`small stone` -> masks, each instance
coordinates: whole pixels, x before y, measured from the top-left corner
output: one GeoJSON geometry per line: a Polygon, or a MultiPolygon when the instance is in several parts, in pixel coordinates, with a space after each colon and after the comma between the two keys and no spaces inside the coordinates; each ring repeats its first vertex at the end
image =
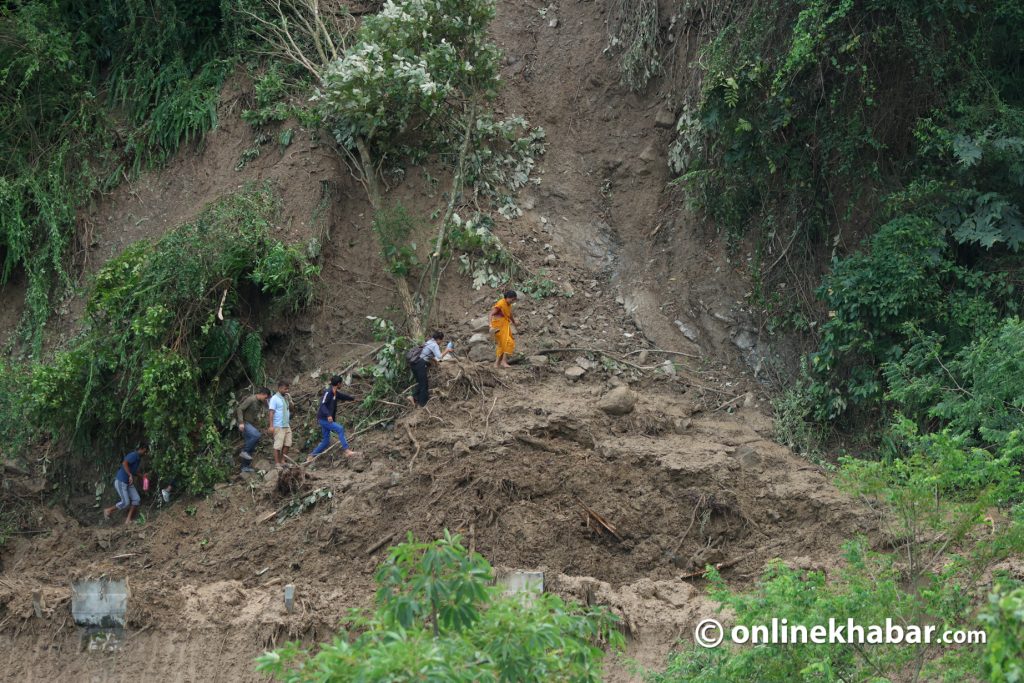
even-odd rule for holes
{"type": "Polygon", "coordinates": [[[586,372],[584,368],[577,366],[571,366],[565,370],[566,377],[573,381],[580,379],[586,372]]]}
{"type": "Polygon", "coordinates": [[[544,355],[535,355],[527,357],[527,361],[530,366],[540,367],[548,365],[549,361],[548,356],[544,355]]]}
{"type": "Polygon", "coordinates": [[[551,28],[557,28],[559,24],[559,20],[556,18],[551,18],[553,19],[549,20],[548,25],[551,28]]]}
{"type": "Polygon", "coordinates": [[[621,386],[613,389],[604,396],[598,403],[598,408],[604,412],[611,415],[624,415],[633,411],[637,400],[637,395],[626,386],[621,386]]]}
{"type": "Polygon", "coordinates": [[[692,420],[688,418],[675,418],[672,422],[674,431],[679,434],[682,434],[688,431],[692,425],[692,420]]]}
{"type": "Polygon", "coordinates": [[[739,332],[733,339],[733,343],[740,349],[744,351],[749,351],[757,345],[757,335],[752,331],[744,329],[739,332]]]}
{"type": "Polygon", "coordinates": [[[639,157],[640,160],[646,162],[651,162],[656,160],[658,156],[657,149],[653,143],[647,146],[640,154],[639,157]]]}
{"type": "Polygon", "coordinates": [[[760,467],[761,463],[761,458],[757,451],[748,446],[744,446],[736,450],[734,454],[744,469],[752,469],[760,467]]]}
{"type": "Polygon", "coordinates": [[[676,125],[676,117],[674,112],[667,107],[663,107],[656,113],[655,122],[656,127],[671,128],[676,125]]]}
{"type": "Polygon", "coordinates": [[[544,259],[545,263],[550,264],[554,264],[557,260],[557,256],[554,254],[549,254],[544,259]]]}
{"type": "Polygon", "coordinates": [[[662,364],[659,369],[662,373],[670,377],[675,377],[677,373],[674,364],[669,360],[665,360],[662,364]]]}
{"type": "Polygon", "coordinates": [[[456,441],[453,447],[453,452],[455,456],[465,456],[470,454],[470,448],[463,441],[459,440],[460,441],[456,441]]]}
{"type": "Polygon", "coordinates": [[[590,360],[582,356],[575,358],[575,364],[584,370],[588,370],[596,368],[599,364],[597,362],[590,360]]]}
{"type": "Polygon", "coordinates": [[[649,355],[648,351],[645,349],[640,351],[638,355],[638,364],[642,366],[646,364],[648,360],[649,355]]]}
{"type": "Polygon", "coordinates": [[[698,331],[691,326],[679,320],[675,320],[674,323],[687,339],[694,342],[698,339],[698,331]]]}

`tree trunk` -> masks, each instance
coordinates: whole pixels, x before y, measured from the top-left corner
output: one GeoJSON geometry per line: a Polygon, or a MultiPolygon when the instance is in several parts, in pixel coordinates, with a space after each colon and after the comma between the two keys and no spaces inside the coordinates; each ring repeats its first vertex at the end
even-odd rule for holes
{"type": "MultiPolygon", "coordinates": [[[[371,205],[375,212],[382,208],[382,198],[374,164],[365,141],[357,137],[356,144],[371,205]]],[[[392,278],[396,287],[402,306],[407,318],[410,336],[417,342],[423,339],[423,328],[407,282],[404,277],[392,273],[392,278]]]]}

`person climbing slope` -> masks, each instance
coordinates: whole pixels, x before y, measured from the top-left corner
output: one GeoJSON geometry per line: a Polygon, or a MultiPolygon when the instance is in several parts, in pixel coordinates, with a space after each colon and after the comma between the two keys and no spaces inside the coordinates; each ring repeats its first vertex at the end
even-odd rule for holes
{"type": "Polygon", "coordinates": [[[343,426],[336,422],[337,401],[352,401],[357,400],[353,396],[340,392],[339,388],[343,381],[342,377],[334,376],[321,398],[317,416],[322,433],[322,440],[309,456],[306,462],[311,462],[330,446],[330,436],[332,432],[337,435],[345,456],[351,457],[359,454],[350,449],[346,438],[343,426]]]}
{"type": "Polygon", "coordinates": [[[128,509],[125,521],[126,525],[133,520],[138,510],[141,500],[135,484],[142,459],[148,452],[148,445],[143,442],[138,445],[136,449],[130,452],[123,457],[114,480],[115,489],[119,496],[119,502],[103,511],[104,517],[109,519],[115,510],[128,509]]]}
{"type": "Polygon", "coordinates": [[[439,344],[444,340],[444,333],[438,330],[433,333],[430,339],[422,346],[414,361],[409,364],[417,383],[413,396],[409,398],[417,406],[421,407],[425,406],[429,399],[429,389],[428,370],[431,365],[435,365],[447,355],[453,351],[453,346],[450,342],[442,352],[439,344]]]}
{"type": "Polygon", "coordinates": [[[270,392],[268,388],[258,388],[254,395],[249,396],[239,402],[236,408],[236,420],[238,428],[243,436],[244,444],[240,455],[242,472],[253,472],[251,465],[253,452],[262,435],[262,431],[257,425],[261,420],[266,410],[270,392]]]}
{"type": "Polygon", "coordinates": [[[510,290],[505,292],[504,296],[495,303],[491,310],[489,318],[490,329],[495,338],[496,350],[496,356],[495,367],[509,368],[508,359],[515,350],[515,342],[510,325],[516,323],[512,314],[512,305],[517,301],[517,295],[515,291],[510,290]]]}
{"type": "Polygon", "coordinates": [[[288,450],[292,445],[292,431],[290,425],[290,417],[291,399],[289,393],[289,383],[283,380],[278,383],[278,390],[270,400],[269,405],[269,426],[268,430],[273,437],[273,447],[275,466],[278,470],[285,466],[288,450]]]}

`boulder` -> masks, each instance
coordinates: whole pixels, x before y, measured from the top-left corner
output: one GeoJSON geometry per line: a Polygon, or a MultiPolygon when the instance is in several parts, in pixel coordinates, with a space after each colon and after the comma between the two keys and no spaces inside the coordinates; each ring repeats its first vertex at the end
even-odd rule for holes
{"type": "Polygon", "coordinates": [[[620,386],[611,390],[600,399],[598,403],[598,408],[604,412],[611,415],[625,415],[633,411],[637,400],[636,394],[626,386],[620,386]]]}
{"type": "Polygon", "coordinates": [[[481,344],[489,344],[492,340],[491,336],[486,333],[474,333],[470,338],[468,342],[471,346],[481,344]]]}
{"type": "Polygon", "coordinates": [[[489,318],[485,315],[471,321],[470,325],[472,332],[486,332],[489,328],[489,318]]]}
{"type": "Polygon", "coordinates": [[[566,369],[564,374],[568,378],[573,381],[575,381],[579,379],[586,373],[585,369],[575,365],[566,369]]]}
{"type": "Polygon", "coordinates": [[[540,367],[548,365],[549,361],[549,357],[545,355],[534,355],[528,357],[527,361],[529,365],[534,366],[540,367]]]}
{"type": "Polygon", "coordinates": [[[468,356],[471,361],[479,362],[491,360],[492,362],[495,358],[495,350],[489,345],[476,344],[470,347],[468,356]]]}

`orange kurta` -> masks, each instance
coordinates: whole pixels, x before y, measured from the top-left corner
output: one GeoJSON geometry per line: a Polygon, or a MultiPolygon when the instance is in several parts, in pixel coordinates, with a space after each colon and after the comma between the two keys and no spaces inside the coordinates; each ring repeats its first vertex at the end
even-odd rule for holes
{"type": "Polygon", "coordinates": [[[511,306],[503,297],[495,303],[492,311],[497,308],[497,312],[491,323],[491,331],[495,334],[496,352],[496,357],[501,357],[502,354],[512,354],[515,349],[515,341],[512,335],[511,328],[512,315],[511,306]]]}

